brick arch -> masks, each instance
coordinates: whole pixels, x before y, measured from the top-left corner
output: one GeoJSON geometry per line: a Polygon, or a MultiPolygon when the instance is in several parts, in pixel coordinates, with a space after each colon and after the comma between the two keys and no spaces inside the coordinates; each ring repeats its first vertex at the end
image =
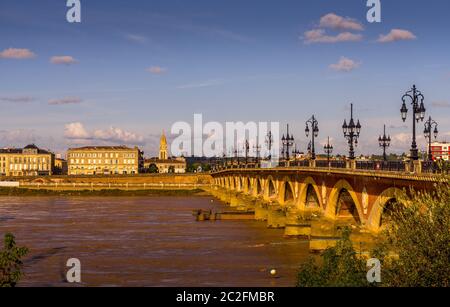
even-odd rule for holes
{"type": "Polygon", "coordinates": [[[244,193],[251,193],[251,180],[249,176],[246,176],[242,178],[243,180],[243,189],[244,193]]]}
{"type": "Polygon", "coordinates": [[[253,185],[254,189],[253,191],[254,195],[258,196],[259,195],[263,195],[264,193],[264,183],[262,179],[262,178],[258,177],[260,176],[254,178],[254,182],[253,185]]]}
{"type": "Polygon", "coordinates": [[[299,194],[297,200],[297,207],[301,210],[305,210],[306,208],[306,198],[309,184],[310,186],[311,184],[316,194],[317,198],[319,202],[319,207],[323,209],[323,201],[320,192],[319,187],[315,181],[313,177],[307,177],[301,182],[301,186],[299,194]]]}
{"type": "Polygon", "coordinates": [[[277,184],[275,180],[272,176],[269,175],[266,180],[266,183],[264,189],[264,194],[267,199],[276,198],[276,197],[278,194],[277,184]],[[271,190],[273,186],[273,194],[271,194],[271,190]]]}
{"type": "Polygon", "coordinates": [[[296,202],[295,188],[293,183],[292,182],[289,177],[288,178],[287,176],[283,178],[281,185],[279,189],[278,196],[279,202],[282,204],[284,204],[290,200],[294,203],[296,202]],[[290,190],[290,192],[292,195],[292,199],[286,199],[286,191],[288,191],[290,190]],[[290,189],[288,190],[287,189],[288,187],[290,189]]]}
{"type": "Polygon", "coordinates": [[[378,196],[373,205],[367,222],[367,226],[371,231],[378,232],[380,229],[380,223],[383,212],[386,205],[390,200],[394,199],[398,199],[399,196],[403,194],[403,191],[398,188],[392,187],[385,190],[378,196]]]}
{"type": "Polygon", "coordinates": [[[235,188],[235,182],[233,177],[231,176],[228,177],[229,184],[229,188],[232,190],[236,189],[235,188]]]}
{"type": "Polygon", "coordinates": [[[331,191],[325,210],[325,216],[332,219],[336,218],[336,210],[338,198],[340,193],[343,189],[347,190],[351,197],[356,207],[361,223],[365,220],[364,219],[362,208],[355,191],[348,181],[344,179],[341,179],[334,185],[331,191]]]}

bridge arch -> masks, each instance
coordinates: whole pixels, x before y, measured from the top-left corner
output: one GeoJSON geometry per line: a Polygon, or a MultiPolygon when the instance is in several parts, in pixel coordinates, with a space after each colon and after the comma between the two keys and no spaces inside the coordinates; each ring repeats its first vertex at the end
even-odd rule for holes
{"type": "Polygon", "coordinates": [[[306,177],[301,184],[301,186],[297,201],[297,207],[301,210],[309,209],[307,205],[307,198],[309,193],[314,193],[318,203],[318,208],[323,208],[323,204],[320,192],[318,186],[315,181],[312,177],[306,177]]]}
{"type": "Polygon", "coordinates": [[[276,199],[277,197],[278,192],[277,188],[277,184],[273,177],[268,175],[265,187],[264,193],[267,199],[276,199]]]}
{"type": "Polygon", "coordinates": [[[281,183],[280,189],[279,190],[278,197],[280,204],[285,204],[290,203],[294,204],[296,199],[295,190],[295,188],[292,182],[289,178],[290,177],[284,177],[281,183]]]}
{"type": "Polygon", "coordinates": [[[382,218],[383,214],[386,208],[392,200],[398,201],[400,196],[404,194],[402,190],[398,188],[393,187],[385,190],[378,196],[373,205],[367,222],[367,227],[372,231],[377,232],[381,230],[382,218]]]}
{"type": "Polygon", "coordinates": [[[262,195],[264,192],[264,183],[260,177],[256,177],[254,180],[254,195],[262,195]]]}
{"type": "Polygon", "coordinates": [[[251,191],[251,181],[249,176],[245,176],[244,178],[243,176],[243,192],[246,193],[250,193],[251,191]]]}
{"type": "Polygon", "coordinates": [[[338,206],[338,202],[342,193],[347,192],[350,196],[355,206],[360,223],[364,220],[363,217],[361,206],[356,193],[353,188],[347,180],[341,179],[333,187],[329,197],[325,211],[325,216],[329,218],[336,219],[338,216],[340,208],[338,206]]]}

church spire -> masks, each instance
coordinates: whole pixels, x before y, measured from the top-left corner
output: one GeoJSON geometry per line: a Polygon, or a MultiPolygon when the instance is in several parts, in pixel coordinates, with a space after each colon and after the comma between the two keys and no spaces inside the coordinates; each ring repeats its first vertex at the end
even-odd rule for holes
{"type": "Polygon", "coordinates": [[[167,140],[163,129],[160,140],[159,156],[159,159],[164,160],[168,159],[167,142],[167,140]]]}

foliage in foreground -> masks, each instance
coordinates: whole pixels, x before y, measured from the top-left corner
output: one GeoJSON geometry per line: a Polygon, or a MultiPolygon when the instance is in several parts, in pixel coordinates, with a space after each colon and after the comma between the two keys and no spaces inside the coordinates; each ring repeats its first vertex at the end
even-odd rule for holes
{"type": "Polygon", "coordinates": [[[0,251],[0,287],[15,287],[18,282],[22,276],[22,271],[21,271],[23,263],[20,259],[28,253],[28,249],[24,247],[17,247],[14,236],[10,233],[6,233],[4,239],[4,247],[2,251],[0,251]]]}
{"type": "MultiPolygon", "coordinates": [[[[399,197],[398,204],[407,204],[402,209],[393,211],[393,221],[384,233],[385,240],[372,252],[371,257],[381,260],[381,286],[398,287],[450,287],[450,189],[447,180],[437,186],[435,191],[429,193],[411,192],[408,198],[406,194],[399,197]],[[395,256],[387,256],[389,251],[393,252],[395,256]]],[[[300,267],[296,286],[309,287],[347,286],[352,287],[377,285],[368,283],[366,277],[367,272],[366,261],[358,258],[350,239],[350,229],[345,229],[342,238],[335,247],[327,249],[321,256],[321,265],[316,264],[313,259],[300,267]]]]}

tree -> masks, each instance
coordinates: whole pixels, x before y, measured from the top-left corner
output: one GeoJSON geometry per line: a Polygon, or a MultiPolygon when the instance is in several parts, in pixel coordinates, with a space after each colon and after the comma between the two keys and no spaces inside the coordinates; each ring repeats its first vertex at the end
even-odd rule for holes
{"type": "Polygon", "coordinates": [[[148,169],[148,173],[158,173],[159,171],[158,167],[154,164],[153,163],[149,165],[148,169]]]}
{"type": "Polygon", "coordinates": [[[388,268],[386,272],[387,276],[385,284],[390,286],[415,287],[450,287],[450,190],[447,178],[441,183],[437,185],[435,191],[430,193],[411,191],[411,197],[402,196],[398,201],[407,204],[404,209],[393,212],[395,223],[391,224],[386,231],[385,235],[387,239],[382,248],[394,251],[399,259],[389,259],[385,261],[388,268]]]}
{"type": "Polygon", "coordinates": [[[335,247],[329,248],[322,254],[322,265],[317,265],[312,257],[308,262],[301,266],[298,276],[297,282],[297,286],[302,287],[353,287],[369,286],[366,277],[366,264],[364,260],[357,257],[357,254],[350,239],[351,228],[345,228],[342,232],[342,237],[337,243],[335,247]]]}
{"type": "Polygon", "coordinates": [[[22,264],[21,258],[25,256],[28,252],[28,249],[25,247],[16,247],[15,237],[10,233],[6,233],[4,239],[4,249],[0,253],[0,287],[15,287],[18,282],[22,276],[22,271],[21,271],[23,263],[22,264]]]}

